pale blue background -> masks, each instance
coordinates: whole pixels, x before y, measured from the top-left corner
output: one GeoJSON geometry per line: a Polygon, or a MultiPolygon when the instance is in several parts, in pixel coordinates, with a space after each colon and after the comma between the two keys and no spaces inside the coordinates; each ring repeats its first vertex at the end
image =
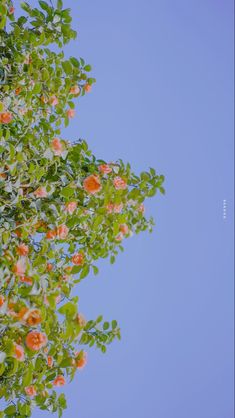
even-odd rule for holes
{"type": "MultiPolygon", "coordinates": [[[[65,0],[64,4],[73,8],[74,25],[79,31],[79,39],[67,49],[70,55],[80,55],[92,64],[97,82],[91,93],[79,101],[76,117],[64,134],[68,139],[85,138],[96,155],[109,161],[120,157],[132,163],[133,168],[139,172],[151,166],[166,175],[166,197],[158,196],[149,202],[147,213],[155,216],[157,225],[152,235],[144,234],[126,241],[126,252],[120,255],[114,267],[103,262],[99,278],[89,278],[79,285],[80,307],[87,318],[94,318],[102,312],[107,320],[117,318],[122,328],[122,341],[111,346],[106,356],[91,350],[88,365],[65,390],[68,398],[68,407],[64,418],[233,418],[233,137],[233,0],[121,0],[79,1],[65,0]],[[223,220],[223,199],[227,199],[227,219],[223,220]]],[[[51,416],[42,412],[34,412],[34,418],[51,416]]]]}

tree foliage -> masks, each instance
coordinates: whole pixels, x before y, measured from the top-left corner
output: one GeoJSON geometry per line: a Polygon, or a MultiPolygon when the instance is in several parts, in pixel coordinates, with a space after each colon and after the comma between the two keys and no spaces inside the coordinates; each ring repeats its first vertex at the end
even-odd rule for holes
{"type": "Polygon", "coordinates": [[[84,140],[77,140],[71,143],[61,137],[61,131],[75,114],[75,101],[90,91],[95,79],[90,76],[91,67],[82,58],[72,57],[66,59],[62,47],[77,36],[71,26],[70,9],[64,9],[61,0],[54,7],[51,2],[39,1],[38,9],[25,2],[21,4],[23,15],[16,19],[13,3],[9,0],[2,0],[0,7],[0,152],[1,156],[0,177],[0,385],[0,397],[8,402],[0,417],[29,417],[34,406],[62,415],[67,403],[63,394],[57,395],[55,388],[72,380],[77,370],[82,368],[86,362],[85,346],[96,347],[105,353],[106,346],[116,338],[120,339],[120,330],[115,320],[107,322],[100,316],[87,322],[78,309],[78,297],[73,296],[73,287],[90,274],[97,275],[96,259],[107,258],[113,263],[119,250],[123,251],[122,241],[133,234],[146,230],[152,230],[153,220],[145,218],[143,202],[147,197],[153,197],[158,190],[164,194],[163,186],[164,176],[156,174],[154,168],[137,176],[132,171],[130,165],[120,161],[109,163],[95,157],[84,140]]]}

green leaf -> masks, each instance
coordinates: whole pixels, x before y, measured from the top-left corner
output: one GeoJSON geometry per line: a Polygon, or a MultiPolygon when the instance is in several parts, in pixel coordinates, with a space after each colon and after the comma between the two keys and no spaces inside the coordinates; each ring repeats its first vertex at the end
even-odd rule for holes
{"type": "Polygon", "coordinates": [[[58,0],[57,3],[57,9],[61,10],[63,6],[63,1],[62,0],[58,0]]]}
{"type": "Polygon", "coordinates": [[[70,57],[70,60],[74,67],[79,68],[80,66],[80,64],[77,58],[73,57],[70,57]]]}
{"type": "Polygon", "coordinates": [[[7,376],[11,376],[15,374],[18,368],[18,361],[14,358],[7,358],[6,362],[7,364],[6,374],[7,376]]]}
{"type": "Polygon", "coordinates": [[[80,275],[80,279],[83,279],[88,275],[90,271],[90,267],[89,265],[85,265],[82,270],[80,275]]]}
{"type": "Polygon", "coordinates": [[[33,367],[32,363],[29,363],[25,372],[23,376],[22,383],[22,387],[24,388],[30,385],[32,381],[33,367]]]}
{"type": "Polygon", "coordinates": [[[74,274],[76,274],[80,272],[82,268],[81,266],[73,266],[71,273],[74,274]]]}
{"type": "Polygon", "coordinates": [[[84,65],[84,69],[86,72],[90,72],[92,69],[91,65],[86,65],[85,67],[84,65]]]}
{"type": "Polygon", "coordinates": [[[50,77],[50,75],[47,69],[45,68],[43,68],[41,72],[41,76],[43,81],[47,81],[50,77]]]}
{"type": "Polygon", "coordinates": [[[63,196],[67,198],[71,197],[74,193],[74,188],[71,188],[70,186],[66,186],[68,187],[63,188],[60,193],[63,196]]]}
{"type": "Polygon", "coordinates": [[[99,272],[99,270],[97,266],[94,265],[92,266],[94,275],[97,275],[99,272]]]}
{"type": "Polygon", "coordinates": [[[32,92],[33,94],[37,94],[41,92],[42,88],[42,84],[40,83],[36,83],[34,87],[32,92]]]}
{"type": "Polygon", "coordinates": [[[30,5],[26,2],[21,2],[21,4],[20,4],[22,9],[29,13],[31,10],[31,9],[30,5]]]}
{"type": "Polygon", "coordinates": [[[4,363],[0,363],[0,376],[2,376],[5,371],[5,364],[4,363]]]}
{"type": "Polygon", "coordinates": [[[12,405],[8,406],[6,409],[5,407],[4,413],[9,416],[14,416],[17,411],[16,408],[16,406],[12,405]]]}
{"type": "Polygon", "coordinates": [[[42,9],[48,12],[52,11],[51,10],[51,8],[45,1],[39,0],[39,3],[42,9]]]}
{"type": "Polygon", "coordinates": [[[110,263],[113,264],[114,264],[116,259],[114,255],[113,254],[110,258],[110,263]]]}
{"type": "Polygon", "coordinates": [[[98,323],[102,322],[103,318],[103,316],[101,315],[99,316],[98,317],[96,320],[97,325],[98,323]]]}
{"type": "Polygon", "coordinates": [[[63,63],[62,61],[62,66],[64,70],[67,75],[71,75],[73,72],[73,68],[70,61],[64,61],[63,63]]]}
{"type": "Polygon", "coordinates": [[[117,321],[115,320],[113,320],[111,324],[112,324],[112,329],[118,328],[117,327],[117,321]]]}
{"type": "Polygon", "coordinates": [[[7,22],[6,16],[3,15],[1,18],[0,23],[0,29],[4,29],[5,25],[6,25],[6,20],[7,22]]]}
{"type": "Polygon", "coordinates": [[[109,322],[104,322],[103,326],[103,330],[105,330],[109,329],[109,322]]]}
{"type": "Polygon", "coordinates": [[[165,194],[165,190],[161,185],[159,188],[160,192],[164,195],[165,194]]]}
{"type": "Polygon", "coordinates": [[[66,316],[67,317],[74,317],[77,313],[77,305],[72,302],[69,302],[67,303],[58,309],[58,312],[66,316]]]}

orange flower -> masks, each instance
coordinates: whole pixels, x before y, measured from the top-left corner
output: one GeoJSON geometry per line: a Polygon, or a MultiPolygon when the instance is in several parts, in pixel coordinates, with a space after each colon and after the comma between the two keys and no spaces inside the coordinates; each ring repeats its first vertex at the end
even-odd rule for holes
{"type": "MultiPolygon", "coordinates": [[[[25,57],[24,64],[30,65],[32,62],[32,58],[28,55],[25,57]]],[[[32,84],[30,83],[29,83],[30,85],[32,84]]]]}
{"type": "Polygon", "coordinates": [[[53,360],[52,356],[48,356],[47,361],[48,366],[50,369],[53,365],[53,360]]]}
{"type": "Polygon", "coordinates": [[[27,307],[21,307],[19,311],[17,312],[14,310],[17,309],[17,308],[15,303],[9,303],[8,305],[9,311],[8,309],[8,314],[10,315],[17,320],[22,321],[29,310],[27,307]]]}
{"type": "Polygon", "coordinates": [[[112,168],[107,164],[102,164],[104,165],[101,165],[98,167],[99,171],[103,174],[108,174],[112,172],[112,168]]]}
{"type": "Polygon", "coordinates": [[[119,242],[123,240],[123,234],[120,232],[115,238],[115,240],[119,242]]]}
{"type": "Polygon", "coordinates": [[[114,187],[118,190],[123,190],[127,188],[127,184],[125,180],[118,176],[116,176],[113,181],[114,187]]]}
{"type": "Polygon", "coordinates": [[[119,228],[121,233],[125,235],[127,235],[129,231],[128,225],[126,224],[121,224],[119,228]]]}
{"type": "Polygon", "coordinates": [[[14,232],[17,236],[19,239],[22,235],[21,229],[16,229],[14,232]]]}
{"type": "Polygon", "coordinates": [[[19,114],[23,116],[27,113],[27,109],[24,107],[19,109],[19,114]]]}
{"type": "Polygon", "coordinates": [[[57,229],[57,236],[61,239],[65,239],[67,236],[69,232],[69,230],[67,226],[63,224],[64,225],[60,225],[57,229]]]}
{"type": "Polygon", "coordinates": [[[8,304],[8,308],[10,309],[14,309],[14,308],[16,304],[16,303],[11,300],[10,300],[8,304]]]}
{"type": "Polygon", "coordinates": [[[29,312],[29,309],[26,307],[22,307],[18,313],[17,312],[17,317],[20,319],[24,319],[25,315],[29,312]]]}
{"type": "Polygon", "coordinates": [[[65,211],[69,213],[70,214],[74,214],[72,213],[76,210],[77,206],[77,203],[73,201],[69,202],[65,205],[65,211]]]}
{"type": "Polygon", "coordinates": [[[83,185],[84,189],[89,193],[94,194],[100,191],[101,189],[101,184],[99,179],[98,176],[94,175],[90,175],[84,180],[83,185]]]}
{"type": "Polygon", "coordinates": [[[23,256],[27,256],[29,252],[29,247],[25,244],[23,243],[19,245],[16,250],[19,255],[23,256]]]}
{"type": "Polygon", "coordinates": [[[64,386],[66,382],[64,376],[60,375],[58,376],[57,376],[53,382],[53,385],[56,386],[61,387],[59,386],[64,386]]]}
{"type": "Polygon", "coordinates": [[[44,96],[43,97],[42,95],[40,99],[43,104],[46,104],[48,102],[48,98],[44,96]]]}
{"type": "Polygon", "coordinates": [[[67,113],[68,118],[73,118],[75,115],[75,110],[73,109],[68,109],[66,113],[67,113]]]}
{"type": "Polygon", "coordinates": [[[138,209],[139,212],[143,214],[145,211],[145,207],[143,203],[141,204],[140,205],[138,209]]]}
{"type": "Polygon", "coordinates": [[[72,86],[70,90],[70,94],[77,95],[80,93],[80,89],[78,85],[74,85],[76,86],[72,86]]]}
{"type": "Polygon", "coordinates": [[[26,337],[26,344],[28,348],[34,351],[38,351],[39,350],[47,344],[47,339],[46,335],[40,332],[36,331],[31,331],[26,337]]]}
{"type": "Polygon", "coordinates": [[[27,325],[31,326],[35,326],[40,323],[42,322],[41,314],[40,310],[36,309],[35,309],[28,311],[28,314],[26,320],[27,325]]]}
{"type": "Polygon", "coordinates": [[[84,257],[82,253],[77,253],[79,254],[75,254],[72,258],[72,260],[73,264],[78,265],[82,265],[84,262],[84,257]]]}
{"type": "Polygon", "coordinates": [[[58,98],[54,95],[50,98],[50,100],[49,101],[52,106],[56,106],[59,102],[58,98]]]}
{"type": "Polygon", "coordinates": [[[59,304],[62,298],[61,295],[56,296],[56,299],[55,300],[57,304],[59,304]]]}
{"type": "Polygon", "coordinates": [[[0,297],[0,307],[5,303],[5,299],[1,294],[0,297]]]}
{"type": "Polygon", "coordinates": [[[20,258],[17,262],[13,268],[13,272],[18,275],[20,276],[25,274],[26,269],[25,260],[22,258],[20,258]]]}
{"type": "Polygon", "coordinates": [[[45,187],[40,186],[37,190],[34,191],[34,195],[39,198],[40,197],[47,197],[48,194],[45,188],[45,187]]]}
{"type": "Polygon", "coordinates": [[[15,344],[14,347],[14,357],[19,361],[24,361],[25,356],[24,353],[24,349],[21,345],[15,344]]]}
{"type": "Polygon", "coordinates": [[[108,213],[112,213],[113,211],[113,207],[115,206],[111,203],[110,203],[108,204],[107,204],[106,208],[108,213]]]}
{"type": "Polygon", "coordinates": [[[15,94],[18,95],[21,93],[22,89],[21,87],[17,87],[15,90],[15,94]]]}
{"type": "Polygon", "coordinates": [[[31,278],[24,276],[19,278],[20,282],[25,283],[31,285],[33,284],[33,280],[31,278]]]}
{"type": "Polygon", "coordinates": [[[34,225],[34,228],[37,230],[41,228],[45,228],[47,225],[47,223],[41,220],[37,221],[34,225]]]}
{"type": "Polygon", "coordinates": [[[31,386],[25,387],[25,391],[28,396],[32,397],[36,395],[37,393],[35,388],[32,384],[31,386]]]}
{"type": "Polygon", "coordinates": [[[123,204],[121,203],[119,204],[114,204],[114,205],[113,209],[114,213],[120,213],[121,212],[123,208],[123,204]]]}
{"type": "Polygon", "coordinates": [[[80,327],[84,327],[85,326],[87,322],[85,318],[82,314],[79,313],[77,316],[77,321],[80,327]]]}
{"type": "Polygon", "coordinates": [[[49,306],[49,302],[47,297],[48,296],[44,295],[44,304],[47,306],[49,306]]]}
{"type": "Polygon", "coordinates": [[[82,369],[87,363],[87,353],[84,353],[83,351],[79,353],[76,353],[76,356],[79,356],[77,360],[76,358],[76,366],[78,369],[82,369]]]}
{"type": "Polygon", "coordinates": [[[11,122],[13,118],[12,114],[9,112],[2,112],[4,113],[0,113],[0,123],[7,124],[11,122]]]}
{"type": "Polygon", "coordinates": [[[8,12],[9,12],[10,15],[14,13],[15,12],[15,8],[14,7],[10,7],[8,12]]]}
{"type": "Polygon", "coordinates": [[[85,84],[84,88],[86,92],[90,92],[92,88],[91,85],[87,84],[85,84]]]}
{"type": "Polygon", "coordinates": [[[121,212],[123,208],[123,204],[122,203],[118,204],[115,204],[109,203],[106,207],[108,213],[119,213],[121,212]]]}
{"type": "Polygon", "coordinates": [[[54,138],[52,141],[52,148],[54,152],[54,153],[56,156],[60,156],[62,154],[63,150],[63,145],[59,139],[58,138],[54,138]]]}
{"type": "Polygon", "coordinates": [[[50,263],[48,263],[47,266],[47,271],[49,272],[53,269],[53,265],[50,263]]]}
{"type": "Polygon", "coordinates": [[[54,230],[49,230],[46,234],[46,238],[49,239],[54,239],[56,236],[56,231],[54,230]]]}

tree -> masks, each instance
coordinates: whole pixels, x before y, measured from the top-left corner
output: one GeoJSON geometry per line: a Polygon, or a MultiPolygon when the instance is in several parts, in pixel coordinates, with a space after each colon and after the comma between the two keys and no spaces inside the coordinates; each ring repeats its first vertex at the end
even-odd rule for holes
{"type": "Polygon", "coordinates": [[[95,263],[98,258],[108,258],[113,264],[119,250],[123,250],[122,241],[130,235],[146,230],[152,230],[153,219],[147,220],[144,214],[144,200],[155,195],[157,190],[164,194],[163,184],[164,177],[151,168],[149,172],[143,172],[138,176],[132,172],[129,164],[124,164],[122,160],[110,164],[93,156],[84,140],[70,142],[61,138],[61,130],[75,114],[75,101],[90,91],[96,80],[88,75],[92,68],[81,58],[72,57],[65,59],[62,47],[77,35],[71,27],[70,9],[63,9],[62,1],[58,0],[56,8],[44,1],[39,1],[40,8],[33,8],[26,2],[20,4],[25,14],[16,19],[14,13],[14,4],[9,0],[2,0],[0,7],[0,150],[1,156],[0,179],[0,343],[0,396],[6,400],[7,405],[0,417],[30,417],[33,406],[61,414],[67,403],[63,394],[57,396],[54,387],[63,385],[74,377],[76,371],[86,364],[85,345],[106,351],[106,346],[116,338],[120,339],[120,330],[115,320],[109,323],[100,316],[87,322],[78,309],[78,298],[71,295],[73,287],[91,273],[96,275],[99,271],[95,263]],[[53,50],[47,46],[54,44],[53,50]]]}

